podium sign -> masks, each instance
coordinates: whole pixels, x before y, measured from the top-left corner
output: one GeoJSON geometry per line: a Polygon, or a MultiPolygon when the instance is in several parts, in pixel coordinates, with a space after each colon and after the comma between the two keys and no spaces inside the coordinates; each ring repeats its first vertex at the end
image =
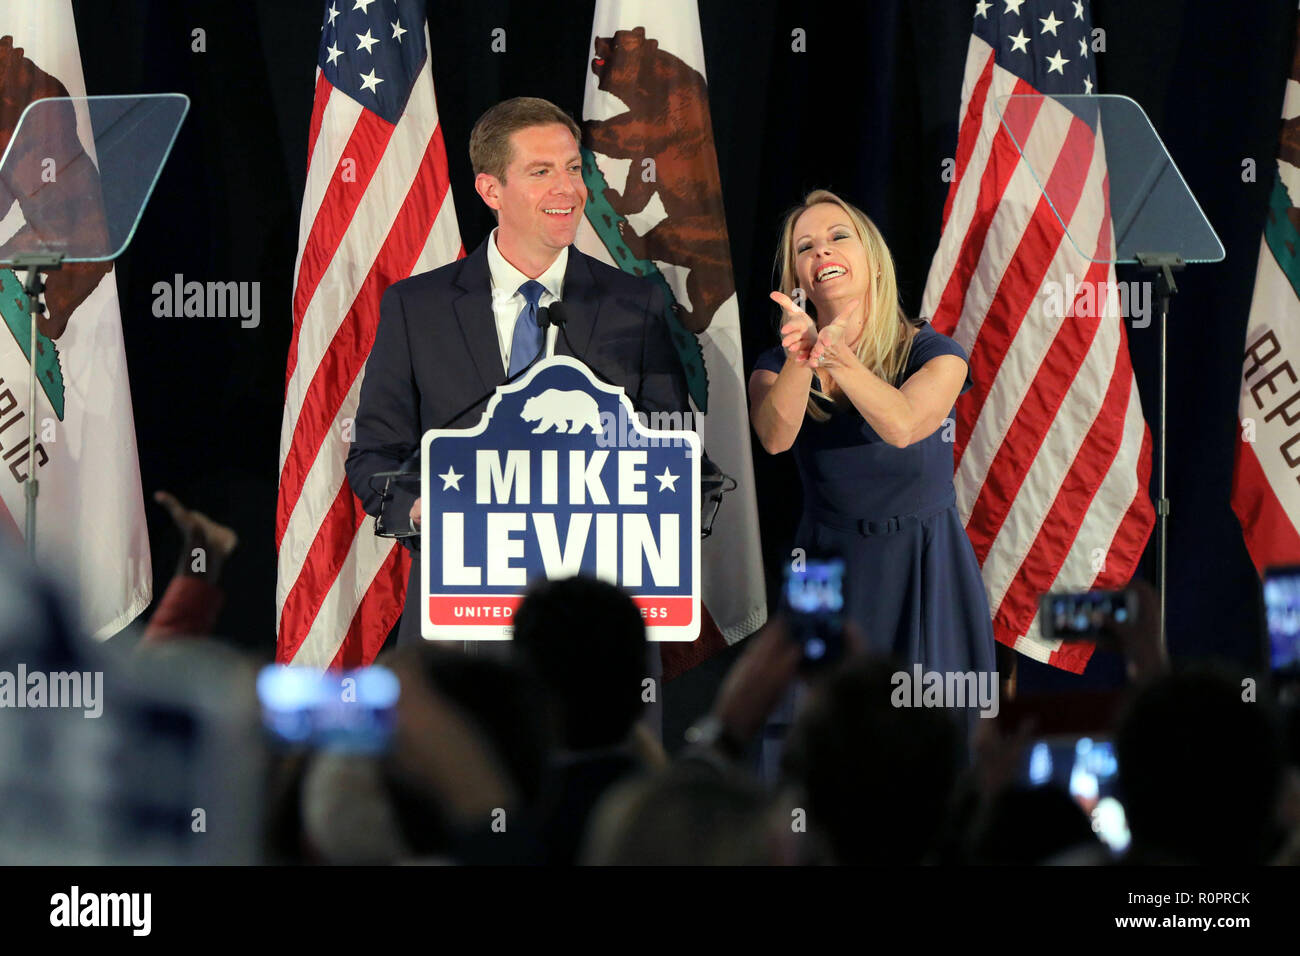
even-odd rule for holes
{"type": "Polygon", "coordinates": [[[622,586],[641,608],[650,641],[691,641],[700,631],[700,441],[693,431],[651,429],[639,420],[623,390],[597,381],[584,365],[564,355],[535,364],[520,380],[497,390],[476,428],[465,430],[430,430],[423,435],[421,460],[422,526],[421,530],[422,636],[432,640],[509,640],[514,612],[529,584],[538,579],[587,574],[622,586]]]}

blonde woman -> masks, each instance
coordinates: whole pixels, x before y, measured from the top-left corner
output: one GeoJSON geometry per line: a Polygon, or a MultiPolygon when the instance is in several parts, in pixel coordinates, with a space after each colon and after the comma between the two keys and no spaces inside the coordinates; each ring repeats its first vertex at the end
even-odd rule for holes
{"type": "Polygon", "coordinates": [[[941,672],[996,671],[990,612],[978,563],[955,506],[952,428],[944,426],[960,393],[971,385],[964,349],[923,320],[910,321],[900,307],[892,258],[877,227],[859,210],[829,191],[817,190],[785,217],[777,259],[781,288],[770,296],[782,308],[781,345],[761,354],[749,382],[752,424],[765,449],[773,454],[793,450],[803,488],[803,510],[795,544],[809,550],[835,552],[847,559],[846,612],[861,630],[871,651],[941,672]]]}

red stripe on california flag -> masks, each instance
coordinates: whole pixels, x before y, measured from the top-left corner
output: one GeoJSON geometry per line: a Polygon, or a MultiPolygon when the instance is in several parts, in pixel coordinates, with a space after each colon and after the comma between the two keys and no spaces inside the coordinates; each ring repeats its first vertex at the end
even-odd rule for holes
{"type": "MultiPolygon", "coordinates": [[[[331,669],[349,669],[368,665],[379,653],[387,636],[400,617],[403,609],[405,590],[411,560],[406,548],[395,542],[358,605],[342,642],[330,665],[331,669]]],[[[357,534],[370,534],[364,527],[357,534]]]]}
{"type": "Polygon", "coordinates": [[[335,427],[342,402],[365,363],[377,333],[379,305],[384,291],[393,282],[410,274],[427,241],[428,211],[440,209],[450,187],[446,168],[436,161],[445,151],[440,125],[430,138],[418,172],[383,245],[346,316],[339,325],[312,378],[302,404],[281,475],[277,515],[276,539],[278,547],[319,450],[335,427]]]}
{"type": "Polygon", "coordinates": [[[279,621],[279,634],[277,646],[277,660],[291,661],[297,653],[338,574],[357,531],[366,517],[358,500],[344,479],[313,540],[298,576],[286,597],[279,621]]]}
{"type": "Polygon", "coordinates": [[[318,69],[314,94],[312,115],[310,120],[307,153],[308,161],[306,167],[310,170],[314,155],[315,146],[321,127],[324,114],[333,88],[322,71],[318,69]]]}
{"type": "Polygon", "coordinates": [[[25,533],[21,530],[14,520],[6,504],[0,499],[0,533],[7,534],[12,534],[14,540],[18,542],[25,542],[25,533]]]}
{"type": "MultiPolygon", "coordinates": [[[[971,278],[976,271],[983,253],[987,236],[1004,193],[1020,161],[1020,153],[1005,126],[999,122],[986,164],[981,172],[980,188],[975,201],[976,207],[932,320],[933,328],[950,335],[961,315],[971,278]]],[[[1024,141],[1032,124],[1032,114],[1039,107],[1034,106],[1031,111],[1019,112],[1009,118],[1020,141],[1024,141]]],[[[1017,95],[1033,94],[1032,87],[1020,80],[1012,92],[1017,95]]]]}
{"type": "Polygon", "coordinates": [[[362,110],[329,183],[300,256],[298,279],[293,301],[294,324],[287,363],[286,388],[296,366],[298,339],[302,321],[313,295],[330,264],[382,158],[395,127],[369,110],[362,110]],[[346,181],[343,174],[345,169],[351,171],[346,181]]]}
{"type": "Polygon", "coordinates": [[[994,52],[990,47],[987,59],[977,82],[972,92],[965,116],[959,128],[958,143],[955,159],[954,176],[946,199],[940,227],[946,226],[961,181],[979,138],[982,118],[996,65],[994,52]]]}
{"type": "Polygon", "coordinates": [[[1291,517],[1278,500],[1251,444],[1242,440],[1239,429],[1235,449],[1235,463],[1230,505],[1239,520],[1250,557],[1261,579],[1266,568],[1272,565],[1300,564],[1300,537],[1291,517]]]}

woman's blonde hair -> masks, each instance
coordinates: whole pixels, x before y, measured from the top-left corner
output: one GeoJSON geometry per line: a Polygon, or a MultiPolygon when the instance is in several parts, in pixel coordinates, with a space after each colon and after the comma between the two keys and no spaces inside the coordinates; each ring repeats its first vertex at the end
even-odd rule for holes
{"type": "MultiPolygon", "coordinates": [[[[893,385],[906,367],[911,345],[910,322],[900,304],[893,258],[880,231],[866,214],[831,191],[819,189],[809,193],[802,202],[787,213],[783,222],[774,270],[779,276],[779,290],[794,300],[798,281],[793,244],[793,232],[796,221],[808,209],[818,204],[829,203],[839,206],[845,213],[864,245],[869,263],[875,263],[876,269],[868,278],[868,309],[855,353],[860,361],[886,382],[893,385]]],[[[830,418],[829,413],[816,399],[829,402],[828,396],[812,386],[806,411],[814,420],[824,421],[830,418]]],[[[805,292],[801,305],[816,320],[815,307],[805,292]]]]}

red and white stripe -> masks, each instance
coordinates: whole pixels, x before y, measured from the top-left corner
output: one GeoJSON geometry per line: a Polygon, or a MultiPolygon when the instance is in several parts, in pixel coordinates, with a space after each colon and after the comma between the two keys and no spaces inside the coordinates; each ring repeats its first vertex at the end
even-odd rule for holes
{"type": "Polygon", "coordinates": [[[927,285],[921,312],[968,351],[973,386],[957,403],[955,484],[959,508],[981,567],[997,640],[1032,658],[1078,673],[1086,667],[1093,645],[1044,640],[1037,627],[1038,599],[1043,592],[1124,586],[1136,570],[1155,517],[1148,489],[1152,448],[1129,358],[1125,324],[1115,308],[1106,316],[1076,315],[1073,301],[1062,318],[1047,315],[1042,287],[1045,282],[1116,283],[1114,265],[1091,262],[1075,249],[1015,144],[1024,145],[1075,240],[1100,259],[1109,255],[1114,238],[1105,200],[1108,184],[1102,135],[1049,99],[1005,109],[1015,139],[1005,129],[995,103],[1004,95],[1036,93],[1032,86],[997,65],[992,48],[978,36],[972,36],[963,85],[955,174],[944,212],[944,227],[927,285]]]}
{"type": "Polygon", "coordinates": [[[318,69],[308,148],[309,164],[301,215],[293,301],[294,326],[288,355],[285,408],[281,432],[279,493],[276,518],[277,570],[277,661],[318,668],[368,665],[402,612],[410,557],[393,540],[374,537],[373,522],[349,487],[344,470],[366,360],[376,335],[381,294],[394,281],[444,265],[464,254],[449,185],[448,169],[431,73],[426,64],[415,83],[402,118],[394,126],[332,87],[318,69]]]}

